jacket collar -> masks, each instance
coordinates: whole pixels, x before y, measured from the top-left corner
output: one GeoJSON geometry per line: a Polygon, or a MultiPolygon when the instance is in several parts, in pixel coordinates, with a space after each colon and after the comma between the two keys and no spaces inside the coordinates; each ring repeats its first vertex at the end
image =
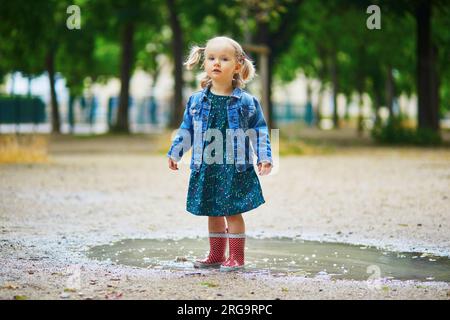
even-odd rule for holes
{"type": "MultiPolygon", "coordinates": [[[[237,99],[240,99],[242,94],[242,89],[238,88],[240,87],[235,87],[232,92],[231,95],[231,97],[233,97],[237,99]]],[[[206,86],[202,91],[201,96],[201,100],[203,100],[207,99],[207,95],[210,90],[210,87],[212,86],[206,86]]]]}

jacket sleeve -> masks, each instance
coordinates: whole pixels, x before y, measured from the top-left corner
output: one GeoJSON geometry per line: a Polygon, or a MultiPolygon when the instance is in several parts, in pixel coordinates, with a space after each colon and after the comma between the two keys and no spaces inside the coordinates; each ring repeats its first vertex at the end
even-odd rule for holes
{"type": "Polygon", "coordinates": [[[253,102],[256,109],[255,114],[250,120],[249,127],[256,131],[256,145],[257,163],[265,162],[269,162],[273,165],[270,141],[269,136],[269,132],[266,121],[264,117],[263,111],[259,102],[257,98],[253,97],[253,102]]]}
{"type": "Polygon", "coordinates": [[[192,95],[186,104],[181,125],[180,126],[169,150],[167,156],[177,162],[182,158],[183,154],[189,151],[192,146],[193,140],[193,128],[192,115],[189,114],[190,106],[192,101],[192,95]]]}

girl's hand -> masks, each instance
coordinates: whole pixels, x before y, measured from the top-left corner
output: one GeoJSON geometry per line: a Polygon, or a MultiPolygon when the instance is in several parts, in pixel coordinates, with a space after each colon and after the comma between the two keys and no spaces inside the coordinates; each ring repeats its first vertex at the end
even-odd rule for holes
{"type": "Polygon", "coordinates": [[[170,169],[174,170],[178,170],[177,161],[176,163],[173,159],[169,158],[168,159],[168,164],[170,169]]]}
{"type": "Polygon", "coordinates": [[[268,175],[270,173],[272,168],[272,164],[269,162],[263,162],[258,164],[258,174],[262,176],[264,175],[268,175]]]}

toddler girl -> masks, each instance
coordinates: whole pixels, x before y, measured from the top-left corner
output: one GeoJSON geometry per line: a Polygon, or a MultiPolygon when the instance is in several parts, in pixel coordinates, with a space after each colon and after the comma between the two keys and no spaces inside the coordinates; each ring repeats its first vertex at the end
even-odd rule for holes
{"type": "Polygon", "coordinates": [[[257,153],[257,164],[259,176],[270,174],[273,163],[267,125],[259,101],[241,88],[253,78],[255,71],[252,63],[237,42],[227,37],[216,37],[208,40],[205,47],[193,47],[185,64],[189,71],[203,59],[202,67],[205,72],[201,81],[202,90],[195,93],[188,100],[181,125],[168,153],[169,169],[178,170],[177,162],[181,159],[182,155],[192,147],[191,171],[187,199],[187,211],[199,216],[208,216],[208,224],[210,249],[209,254],[205,259],[194,262],[194,267],[199,268],[219,267],[221,271],[229,271],[244,268],[245,226],[242,214],[259,206],[265,202],[259,181],[253,165],[253,154],[257,153]],[[227,241],[229,245],[229,255],[226,259],[227,241]]]}

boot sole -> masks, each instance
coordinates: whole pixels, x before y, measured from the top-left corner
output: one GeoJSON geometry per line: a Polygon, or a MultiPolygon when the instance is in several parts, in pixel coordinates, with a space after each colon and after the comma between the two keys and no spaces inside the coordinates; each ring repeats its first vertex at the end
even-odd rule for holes
{"type": "Polygon", "coordinates": [[[228,272],[242,270],[246,267],[244,266],[236,266],[232,267],[224,266],[221,265],[220,267],[220,271],[223,272],[228,272]]]}

